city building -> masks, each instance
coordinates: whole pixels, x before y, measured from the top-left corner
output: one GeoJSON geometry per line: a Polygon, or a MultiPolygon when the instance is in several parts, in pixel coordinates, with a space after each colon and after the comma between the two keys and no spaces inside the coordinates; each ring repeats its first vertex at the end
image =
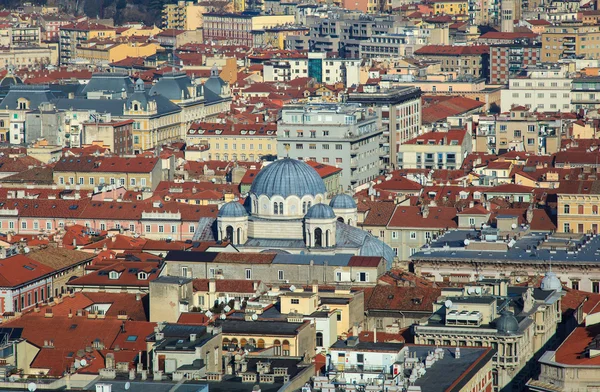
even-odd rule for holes
{"type": "Polygon", "coordinates": [[[584,181],[562,182],[557,195],[557,232],[569,234],[572,233],[581,235],[590,233],[595,236],[598,232],[598,202],[600,199],[600,193],[598,192],[596,180],[584,181]]]}
{"type": "Polygon", "coordinates": [[[173,4],[163,4],[162,16],[163,26],[165,29],[188,30],[195,30],[203,27],[203,13],[206,12],[206,8],[202,5],[192,1],[185,0],[181,0],[173,4]]]}
{"type": "Polygon", "coordinates": [[[383,131],[377,117],[372,109],[363,108],[355,104],[307,104],[302,106],[290,105],[283,107],[277,126],[277,155],[281,157],[289,157],[300,160],[310,160],[326,164],[334,164],[342,169],[341,179],[342,191],[354,189],[372,180],[379,174],[381,169],[380,156],[380,147],[383,131]]]}
{"type": "Polygon", "coordinates": [[[523,106],[529,109],[538,111],[567,112],[571,112],[571,92],[572,80],[569,76],[567,70],[563,67],[548,66],[544,67],[531,67],[524,71],[524,76],[516,75],[509,78],[508,85],[508,89],[502,90],[501,95],[501,108],[502,112],[507,112],[514,106],[523,106]]]}
{"type": "Polygon", "coordinates": [[[398,164],[397,157],[398,148],[403,143],[417,136],[420,132],[422,123],[421,110],[421,93],[420,89],[412,87],[390,88],[382,88],[378,86],[365,86],[348,93],[347,102],[360,104],[373,109],[381,120],[383,128],[383,138],[381,149],[383,164],[387,167],[396,168],[398,164]]]}
{"type": "Polygon", "coordinates": [[[535,42],[531,43],[490,45],[490,83],[495,84],[508,84],[510,78],[521,71],[522,69],[537,65],[541,60],[541,44],[535,42]]]}
{"type": "Polygon", "coordinates": [[[471,150],[472,136],[467,130],[442,130],[425,133],[413,139],[407,141],[398,147],[398,169],[441,169],[454,170],[461,167],[463,159],[471,150]]]}
{"type": "Polygon", "coordinates": [[[415,343],[436,346],[452,346],[463,352],[462,347],[490,347],[497,352],[493,355],[492,386],[494,391],[510,388],[520,389],[536,371],[536,366],[531,366],[556,339],[557,326],[562,317],[560,305],[562,286],[556,275],[550,272],[545,275],[540,288],[524,287],[509,287],[508,281],[495,279],[482,279],[478,283],[467,285],[463,288],[444,288],[438,302],[434,304],[434,314],[426,321],[414,327],[415,343]]]}
{"type": "Polygon", "coordinates": [[[104,25],[95,23],[83,22],[79,22],[71,24],[60,26],[60,65],[66,65],[72,63],[77,59],[79,47],[86,42],[94,38],[107,39],[116,37],[116,31],[114,27],[104,25]]]}
{"type": "Polygon", "coordinates": [[[255,15],[251,13],[222,13],[211,12],[203,14],[203,36],[205,40],[219,41],[231,45],[240,45],[252,47],[254,42],[254,31],[258,31],[278,26],[278,25],[293,24],[295,20],[294,15],[255,15]]]}
{"type": "Polygon", "coordinates": [[[595,45],[586,43],[600,39],[600,28],[596,25],[586,24],[576,21],[564,21],[553,25],[547,26],[541,36],[542,47],[541,54],[542,62],[555,63],[563,59],[572,59],[577,58],[596,59],[600,54],[600,49],[595,45]]]}
{"type": "Polygon", "coordinates": [[[415,51],[414,55],[417,59],[441,61],[441,72],[454,72],[458,75],[466,75],[488,79],[489,75],[490,55],[490,47],[485,45],[460,46],[444,45],[427,45],[415,51]]]}
{"type": "Polygon", "coordinates": [[[133,120],[127,120],[123,121],[95,122],[82,122],[81,145],[90,145],[95,142],[100,141],[114,153],[120,155],[127,155],[133,153],[133,120]]]}

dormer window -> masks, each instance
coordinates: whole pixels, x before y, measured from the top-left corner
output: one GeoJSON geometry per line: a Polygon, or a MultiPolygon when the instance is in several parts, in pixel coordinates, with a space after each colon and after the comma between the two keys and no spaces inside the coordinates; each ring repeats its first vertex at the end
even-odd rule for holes
{"type": "Polygon", "coordinates": [[[29,102],[28,100],[23,98],[19,98],[17,101],[17,105],[19,110],[28,110],[29,108],[29,102]]]}
{"type": "Polygon", "coordinates": [[[142,271],[141,270],[138,274],[138,280],[147,280],[148,278],[148,274],[146,272],[142,271]]]}
{"type": "Polygon", "coordinates": [[[119,273],[115,271],[110,271],[109,274],[109,279],[111,280],[115,280],[119,279],[119,273]]]}
{"type": "Polygon", "coordinates": [[[139,110],[139,106],[136,102],[134,105],[134,111],[138,111],[139,110]]]}

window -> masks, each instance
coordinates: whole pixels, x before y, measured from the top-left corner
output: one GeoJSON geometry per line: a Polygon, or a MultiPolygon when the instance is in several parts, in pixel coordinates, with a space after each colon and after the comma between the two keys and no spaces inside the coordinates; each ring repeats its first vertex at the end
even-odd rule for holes
{"type": "Polygon", "coordinates": [[[126,339],[127,342],[133,342],[137,341],[138,337],[137,335],[129,335],[126,339]]]}
{"type": "Polygon", "coordinates": [[[299,304],[299,299],[291,299],[291,304],[299,304]]]}
{"type": "Polygon", "coordinates": [[[147,233],[151,232],[151,226],[149,225],[145,225],[145,232],[147,233]]]}
{"type": "Polygon", "coordinates": [[[360,282],[367,282],[369,279],[369,274],[365,272],[358,272],[357,275],[357,280],[360,282]]]}
{"type": "Polygon", "coordinates": [[[342,280],[342,272],[338,271],[336,273],[336,280],[337,282],[341,282],[342,280]]]}
{"type": "Polygon", "coordinates": [[[192,223],[189,227],[189,232],[191,233],[195,233],[195,227],[192,223]]]}
{"type": "Polygon", "coordinates": [[[336,164],[341,164],[343,163],[343,159],[341,158],[336,158],[336,164]]]}
{"type": "Polygon", "coordinates": [[[572,289],[575,290],[579,290],[579,281],[572,281],[571,284],[572,289]]]}
{"type": "Polygon", "coordinates": [[[570,233],[571,229],[570,231],[570,225],[567,221],[566,223],[564,223],[563,227],[563,231],[566,233],[570,233]]]}
{"type": "Polygon", "coordinates": [[[9,229],[14,229],[14,223],[13,221],[9,221],[9,229]]]}
{"type": "Polygon", "coordinates": [[[342,319],[342,315],[341,312],[338,312],[336,318],[337,316],[337,320],[339,323],[342,319]]]}
{"type": "Polygon", "coordinates": [[[564,214],[569,214],[570,212],[570,205],[566,204],[563,209],[564,214]]]}
{"type": "Polygon", "coordinates": [[[469,225],[474,226],[475,224],[475,218],[469,218],[469,225]]]}
{"type": "Polygon", "coordinates": [[[600,293],[600,282],[596,281],[595,281],[593,282],[592,283],[592,292],[595,293],[600,293]]]}
{"type": "Polygon", "coordinates": [[[392,239],[398,239],[398,232],[396,231],[392,231],[391,234],[392,239]]]}
{"type": "Polygon", "coordinates": [[[335,146],[336,150],[342,150],[343,148],[342,144],[336,144],[335,146]]]}
{"type": "Polygon", "coordinates": [[[52,228],[52,224],[51,222],[47,222],[46,224],[46,228],[47,230],[51,230],[52,228]]]}
{"type": "Polygon", "coordinates": [[[417,237],[417,233],[415,232],[410,232],[410,239],[416,239],[417,237]]]}
{"type": "Polygon", "coordinates": [[[598,205],[592,205],[592,214],[597,215],[598,215],[598,205]]]}
{"type": "Polygon", "coordinates": [[[514,137],[516,138],[520,138],[521,136],[521,131],[519,130],[515,130],[514,133],[514,137]]]}
{"type": "Polygon", "coordinates": [[[160,233],[164,233],[164,227],[163,225],[159,225],[158,228],[158,232],[160,233]]]}
{"type": "Polygon", "coordinates": [[[135,232],[135,226],[134,224],[130,224],[129,227],[130,232],[133,232],[131,233],[135,232]]]}
{"type": "Polygon", "coordinates": [[[323,333],[319,332],[317,332],[316,335],[316,346],[319,347],[323,347],[323,333]]]}
{"type": "Polygon", "coordinates": [[[175,233],[177,232],[177,228],[176,225],[171,225],[171,233],[175,233]]]}
{"type": "Polygon", "coordinates": [[[94,185],[94,179],[95,178],[91,177],[89,179],[89,185],[94,185]]]}
{"type": "Polygon", "coordinates": [[[278,279],[280,280],[284,280],[284,272],[283,270],[279,270],[278,273],[278,279]]]}
{"type": "Polygon", "coordinates": [[[21,229],[27,229],[27,223],[26,221],[22,221],[21,224],[21,229]]]}
{"type": "Polygon", "coordinates": [[[186,266],[182,266],[181,269],[181,276],[183,277],[187,277],[188,275],[188,267],[186,266]]]}
{"type": "Polygon", "coordinates": [[[245,276],[246,280],[248,280],[252,279],[252,270],[250,269],[245,269],[245,276]]]}
{"type": "Polygon", "coordinates": [[[109,279],[114,280],[118,279],[119,277],[119,273],[115,271],[110,271],[109,274],[109,279]]]}
{"type": "Polygon", "coordinates": [[[328,150],[329,150],[329,145],[327,144],[323,144],[322,147],[323,149],[328,150]]]}

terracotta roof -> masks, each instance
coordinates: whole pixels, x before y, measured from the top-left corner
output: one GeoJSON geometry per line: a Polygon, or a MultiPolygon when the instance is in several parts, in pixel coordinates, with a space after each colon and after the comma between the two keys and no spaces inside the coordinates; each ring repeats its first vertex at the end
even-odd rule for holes
{"type": "Polygon", "coordinates": [[[489,46],[485,45],[458,46],[446,45],[427,45],[422,47],[414,52],[417,55],[451,56],[472,55],[476,55],[489,54],[489,46]]]}
{"type": "Polygon", "coordinates": [[[88,261],[91,262],[93,255],[89,254],[89,253],[65,248],[49,247],[44,249],[33,251],[27,254],[27,257],[56,270],[59,270],[88,261]]]}
{"type": "Polygon", "coordinates": [[[418,136],[403,143],[404,144],[413,144],[436,145],[450,145],[455,142],[459,145],[461,145],[465,136],[466,136],[467,132],[466,130],[449,130],[445,132],[443,131],[440,132],[436,131],[429,132],[418,136]]]}
{"type": "Polygon", "coordinates": [[[378,285],[374,287],[365,289],[365,303],[364,301],[365,310],[387,310],[406,311],[433,312],[433,304],[441,294],[441,289],[436,287],[401,287],[389,285],[378,285]]]}
{"type": "Polygon", "coordinates": [[[379,202],[372,202],[368,203],[368,210],[365,217],[362,225],[367,226],[383,226],[387,225],[391,218],[397,205],[392,201],[381,201],[379,202]]]}
{"type": "Polygon", "coordinates": [[[465,209],[457,214],[460,215],[487,215],[492,213],[489,211],[484,207],[480,204],[478,204],[473,207],[465,209]]]}
{"type": "Polygon", "coordinates": [[[70,172],[74,171],[81,172],[109,172],[132,173],[148,173],[152,171],[160,160],[157,158],[142,158],[136,157],[132,158],[118,157],[108,157],[83,156],[79,157],[66,157],[59,160],[54,167],[55,172],[65,171],[70,172]]]}
{"type": "Polygon", "coordinates": [[[112,265],[69,281],[68,285],[77,286],[103,286],[107,287],[114,286],[123,286],[148,287],[150,281],[156,279],[160,274],[162,267],[160,262],[118,262],[112,265]],[[145,272],[146,279],[139,278],[140,272],[145,272]],[[116,279],[111,278],[111,272],[117,272],[116,279]]]}
{"type": "Polygon", "coordinates": [[[28,282],[34,282],[52,273],[55,269],[44,264],[38,262],[24,255],[15,255],[2,260],[0,264],[0,287],[7,288],[17,287],[28,282]]]}
{"type": "Polygon", "coordinates": [[[423,107],[422,112],[423,123],[434,123],[445,119],[452,116],[455,116],[467,113],[483,107],[485,103],[468,98],[456,96],[450,97],[434,97],[434,98],[423,96],[422,98],[423,102],[428,101],[423,107]]]}
{"type": "Polygon", "coordinates": [[[430,228],[434,229],[449,228],[455,228],[458,226],[456,217],[457,215],[457,209],[450,207],[429,207],[429,211],[426,218],[423,215],[421,207],[411,206],[403,206],[399,205],[396,208],[388,225],[389,229],[398,228],[430,228]]]}

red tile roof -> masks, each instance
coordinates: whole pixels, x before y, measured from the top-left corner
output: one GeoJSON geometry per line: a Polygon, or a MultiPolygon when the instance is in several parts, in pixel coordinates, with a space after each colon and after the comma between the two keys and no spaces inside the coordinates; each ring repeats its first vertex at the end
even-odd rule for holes
{"type": "Polygon", "coordinates": [[[448,130],[447,132],[441,131],[442,132],[435,131],[429,132],[418,136],[403,143],[404,144],[442,145],[450,145],[453,141],[457,143],[457,145],[462,145],[463,140],[467,133],[467,130],[448,130]]]}
{"type": "Polygon", "coordinates": [[[162,268],[160,262],[118,262],[112,265],[69,281],[68,285],[73,286],[103,286],[108,287],[115,286],[148,287],[150,282],[158,277],[162,268]],[[137,277],[140,272],[146,272],[146,279],[141,279],[137,277]],[[111,279],[110,272],[117,272],[118,279],[111,279]]]}
{"type": "Polygon", "coordinates": [[[426,218],[424,217],[420,207],[410,206],[404,206],[398,205],[388,225],[389,229],[398,228],[430,228],[434,229],[451,228],[457,228],[457,209],[450,207],[429,207],[429,211],[426,218]]]}
{"type": "Polygon", "coordinates": [[[25,255],[15,255],[2,260],[0,260],[0,287],[7,288],[17,287],[23,284],[36,281],[52,273],[55,269],[33,260],[25,255]]]}

